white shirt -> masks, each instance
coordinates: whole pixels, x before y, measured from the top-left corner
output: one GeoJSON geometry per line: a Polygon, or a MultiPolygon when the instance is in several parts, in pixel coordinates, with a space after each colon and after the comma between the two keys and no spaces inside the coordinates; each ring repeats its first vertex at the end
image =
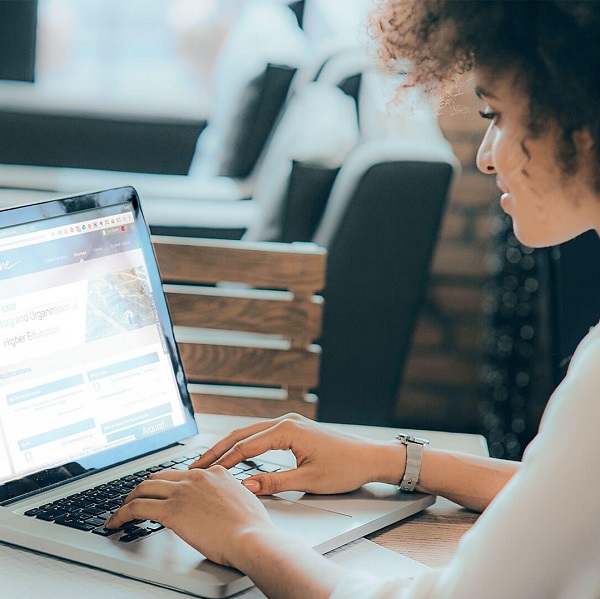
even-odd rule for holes
{"type": "Polygon", "coordinates": [[[520,468],[460,542],[456,554],[446,567],[429,571],[410,581],[398,579],[383,580],[351,573],[336,588],[330,599],[520,599],[600,599],[600,326],[595,326],[580,344],[571,361],[567,375],[548,401],[538,434],[526,451],[520,468]]]}

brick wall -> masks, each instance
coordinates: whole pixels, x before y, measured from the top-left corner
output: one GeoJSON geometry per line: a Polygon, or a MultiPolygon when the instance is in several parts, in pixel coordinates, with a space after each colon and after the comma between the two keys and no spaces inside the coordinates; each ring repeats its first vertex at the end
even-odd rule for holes
{"type": "Polygon", "coordinates": [[[456,99],[455,106],[446,108],[440,116],[440,124],[462,165],[462,172],[451,193],[434,257],[428,291],[416,329],[413,348],[406,367],[403,385],[398,396],[397,411],[398,421],[408,427],[468,432],[480,432],[477,410],[478,374],[481,361],[482,325],[481,309],[483,286],[486,277],[485,258],[489,238],[491,206],[499,197],[494,178],[480,173],[475,166],[475,156],[487,124],[478,114],[479,103],[471,87],[456,99]]]}

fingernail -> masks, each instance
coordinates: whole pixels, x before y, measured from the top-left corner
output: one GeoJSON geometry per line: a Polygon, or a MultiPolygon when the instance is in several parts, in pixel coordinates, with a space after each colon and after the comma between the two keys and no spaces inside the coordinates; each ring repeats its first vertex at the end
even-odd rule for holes
{"type": "Polygon", "coordinates": [[[242,483],[247,489],[253,493],[257,493],[260,489],[260,485],[258,481],[254,480],[247,479],[242,481],[242,483]]]}

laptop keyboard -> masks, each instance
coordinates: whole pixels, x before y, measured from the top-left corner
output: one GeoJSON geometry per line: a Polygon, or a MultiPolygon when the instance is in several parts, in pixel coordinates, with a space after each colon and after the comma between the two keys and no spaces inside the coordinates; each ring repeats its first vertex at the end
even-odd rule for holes
{"type": "MultiPolygon", "coordinates": [[[[164,528],[159,522],[145,520],[136,520],[126,523],[118,529],[106,529],[103,524],[121,505],[131,490],[154,473],[167,469],[184,470],[199,457],[200,453],[193,453],[134,473],[84,491],[57,500],[26,511],[25,515],[79,530],[107,537],[118,536],[118,540],[125,543],[141,539],[164,528]]],[[[253,461],[247,461],[239,464],[229,470],[235,478],[241,481],[256,474],[281,470],[278,466],[271,464],[263,464],[253,461]]]]}

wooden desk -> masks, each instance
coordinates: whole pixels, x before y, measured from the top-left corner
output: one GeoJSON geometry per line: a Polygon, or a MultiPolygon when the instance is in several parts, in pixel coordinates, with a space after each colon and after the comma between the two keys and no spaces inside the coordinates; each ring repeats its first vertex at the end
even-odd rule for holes
{"type": "MultiPolygon", "coordinates": [[[[426,510],[398,524],[392,525],[367,537],[375,543],[420,562],[431,567],[443,566],[450,561],[462,536],[474,523],[479,515],[443,498],[438,498],[435,504],[426,510]]],[[[432,431],[411,431],[416,435],[430,439],[431,446],[480,455],[488,455],[487,444],[483,436],[432,431]]],[[[197,419],[200,430],[222,435],[236,428],[255,422],[261,419],[232,416],[221,416],[198,414],[197,419]]],[[[381,440],[393,438],[397,433],[396,429],[381,427],[336,424],[331,426],[350,433],[381,440]]]]}
{"type": "Polygon", "coordinates": [[[475,522],[479,514],[465,509],[444,498],[438,498],[435,504],[426,510],[404,521],[367,536],[368,539],[384,547],[431,567],[438,567],[446,565],[452,557],[461,538],[475,522]]]}

